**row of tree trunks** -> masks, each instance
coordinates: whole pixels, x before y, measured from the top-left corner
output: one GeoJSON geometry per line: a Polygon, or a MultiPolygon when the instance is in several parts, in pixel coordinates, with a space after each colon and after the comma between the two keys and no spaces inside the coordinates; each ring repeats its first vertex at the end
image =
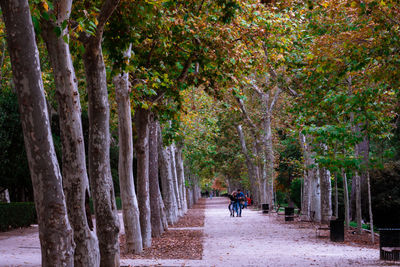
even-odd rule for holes
{"type": "Polygon", "coordinates": [[[62,179],[54,148],[41,75],[40,61],[35,39],[35,35],[31,17],[29,4],[27,0],[16,1],[12,0],[4,0],[0,2],[7,33],[7,40],[9,48],[15,87],[17,93],[22,126],[34,193],[35,204],[37,212],[39,227],[39,234],[42,256],[42,266],[74,266],[74,249],[73,232],[68,219],[65,199],[62,184],[62,179]]]}
{"type": "Polygon", "coordinates": [[[170,151],[169,147],[163,147],[163,145],[160,126],[158,124],[158,136],[160,141],[159,144],[159,158],[161,182],[162,194],[162,198],[164,202],[166,215],[168,224],[172,225],[176,223],[178,219],[178,207],[176,201],[174,193],[174,189],[173,176],[171,166],[171,158],[170,151]]]}
{"type": "MultiPolygon", "coordinates": [[[[99,16],[95,35],[87,36],[83,32],[79,39],[85,47],[83,59],[86,76],[89,104],[89,174],[96,219],[96,227],[98,238],[90,228],[91,220],[86,208],[89,195],[89,184],[86,169],[78,88],[68,44],[62,39],[69,35],[66,28],[60,37],[54,31],[55,27],[59,27],[69,16],[73,0],[54,1],[54,19],[42,23],[42,33],[46,43],[54,73],[57,91],[63,149],[63,161],[64,189],[67,195],[65,201],[62,188],[62,181],[51,137],[50,126],[32,23],[27,2],[3,1],[2,8],[8,32],[14,32],[8,36],[14,75],[14,80],[18,94],[25,140],[35,193],[35,198],[38,216],[43,259],[43,266],[119,266],[119,225],[109,161],[109,108],[105,67],[102,52],[101,43],[104,26],[119,1],[115,0],[104,1],[99,16]],[[27,60],[33,64],[20,65],[20,62],[27,60]],[[68,222],[72,222],[73,232],[68,222]]],[[[138,134],[136,149],[138,156],[138,181],[139,205],[135,193],[132,168],[133,149],[129,94],[130,90],[127,72],[114,77],[119,118],[119,140],[120,144],[119,169],[124,222],[129,253],[140,253],[144,247],[150,246],[152,229],[155,235],[159,236],[168,226],[166,212],[158,181],[158,130],[155,121],[150,121],[150,111],[138,108],[135,117],[138,134]],[[150,194],[154,197],[152,218],[150,214],[150,194]]],[[[177,218],[185,213],[188,207],[182,155],[182,146],[171,146],[160,149],[168,154],[166,160],[167,180],[175,215],[171,221],[176,222],[177,218]]],[[[200,192],[198,184],[190,191],[194,204],[198,199],[200,192]]]]}
{"type": "Polygon", "coordinates": [[[332,202],[331,198],[332,194],[331,179],[330,171],[326,168],[318,166],[313,158],[313,153],[310,146],[310,143],[307,136],[300,134],[300,140],[304,161],[304,180],[302,192],[302,196],[301,211],[302,211],[301,218],[304,220],[313,220],[318,222],[327,223],[332,219],[332,202]]]}

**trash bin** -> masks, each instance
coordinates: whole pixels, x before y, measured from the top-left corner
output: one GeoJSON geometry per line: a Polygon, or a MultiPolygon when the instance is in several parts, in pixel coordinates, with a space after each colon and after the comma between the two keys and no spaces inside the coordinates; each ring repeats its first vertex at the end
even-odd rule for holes
{"type": "Polygon", "coordinates": [[[289,207],[285,207],[285,221],[293,221],[294,219],[294,208],[289,207]]]}
{"type": "Polygon", "coordinates": [[[262,204],[262,212],[264,213],[268,213],[269,211],[269,204],[262,204]]]}
{"type": "Polygon", "coordinates": [[[400,261],[400,228],[380,228],[382,229],[377,229],[379,230],[380,238],[380,260],[400,261]]]}
{"type": "Polygon", "coordinates": [[[334,220],[330,220],[330,240],[334,242],[343,242],[344,240],[344,223],[343,219],[338,219],[334,220]]]}

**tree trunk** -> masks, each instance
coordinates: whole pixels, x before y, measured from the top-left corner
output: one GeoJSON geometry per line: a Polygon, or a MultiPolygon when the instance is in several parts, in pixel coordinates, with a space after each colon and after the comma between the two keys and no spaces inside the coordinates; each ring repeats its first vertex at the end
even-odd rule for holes
{"type": "Polygon", "coordinates": [[[338,189],[338,176],[335,172],[335,213],[334,215],[336,219],[339,217],[339,206],[338,189]]]}
{"type": "Polygon", "coordinates": [[[308,144],[305,135],[300,134],[300,142],[302,150],[304,161],[304,178],[303,193],[303,197],[301,205],[301,219],[306,220],[315,219],[311,217],[311,213],[312,191],[312,186],[315,174],[315,170],[308,167],[313,164],[313,160],[310,153],[308,144]]]}
{"type": "MultiPolygon", "coordinates": [[[[259,199],[259,195],[257,186],[256,175],[257,170],[255,168],[247,149],[246,143],[241,125],[237,125],[237,129],[241,145],[242,151],[245,157],[246,161],[246,165],[248,170],[248,174],[250,183],[251,189],[253,193],[253,198],[255,201],[259,199]]],[[[259,203],[254,203],[257,204],[259,203]]]]}
{"type": "Polygon", "coordinates": [[[151,221],[152,237],[159,237],[164,231],[161,214],[162,210],[161,205],[162,200],[161,198],[159,186],[159,177],[158,173],[159,169],[158,156],[158,144],[157,123],[152,113],[149,128],[149,179],[150,201],[151,217],[151,221]]]}
{"type": "Polygon", "coordinates": [[[138,195],[138,199],[140,214],[140,223],[143,243],[143,247],[146,248],[151,246],[151,214],[150,207],[149,184],[149,133],[150,111],[144,109],[139,107],[135,111],[135,124],[137,132],[136,154],[137,156],[137,175],[138,195]]]}
{"type": "Polygon", "coordinates": [[[367,180],[368,200],[369,206],[368,204],[369,212],[370,225],[371,233],[371,240],[373,244],[374,242],[374,226],[373,221],[372,204],[371,192],[370,185],[370,180],[369,171],[367,171],[367,180]]]}
{"type": "Polygon", "coordinates": [[[312,186],[311,207],[311,211],[315,212],[314,213],[314,221],[319,222],[321,222],[321,200],[320,181],[320,174],[319,169],[317,166],[316,169],[315,175],[313,175],[312,186]]]}
{"type": "Polygon", "coordinates": [[[167,231],[168,229],[168,221],[167,219],[165,206],[163,200],[161,196],[161,192],[159,188],[159,193],[160,197],[159,199],[160,203],[159,208],[160,206],[160,211],[161,221],[163,229],[163,231],[167,231]]]}
{"type": "Polygon", "coordinates": [[[109,121],[109,107],[105,65],[102,53],[101,42],[102,34],[99,33],[95,36],[91,36],[84,42],[85,50],[83,57],[87,85],[89,108],[88,106],[89,120],[89,175],[94,207],[96,218],[96,230],[98,235],[101,260],[100,266],[119,266],[119,220],[115,200],[112,176],[111,174],[109,148],[110,144],[109,121]]]}
{"type": "Polygon", "coordinates": [[[264,126],[264,137],[263,137],[265,149],[266,167],[266,172],[267,176],[266,177],[268,186],[267,191],[268,195],[267,197],[270,208],[274,206],[274,183],[275,173],[274,164],[275,158],[274,154],[272,138],[271,121],[271,117],[270,112],[266,112],[268,111],[268,107],[267,106],[264,116],[263,124],[264,126]]]}
{"type": "Polygon", "coordinates": [[[179,217],[183,216],[183,213],[181,199],[178,181],[176,164],[175,151],[176,149],[174,144],[171,144],[169,147],[170,154],[171,160],[171,166],[172,174],[174,189],[174,196],[175,196],[178,209],[178,215],[179,217]]]}
{"type": "Polygon", "coordinates": [[[133,152],[132,129],[132,124],[130,98],[130,86],[128,73],[122,73],[122,74],[115,76],[113,80],[115,87],[118,112],[119,151],[118,171],[120,184],[120,188],[126,243],[126,248],[128,253],[141,253],[143,249],[141,232],[139,211],[138,204],[133,177],[133,152]]]}
{"type": "Polygon", "coordinates": [[[321,168],[319,169],[320,177],[321,198],[321,222],[327,224],[330,220],[332,216],[332,193],[330,177],[330,171],[325,168],[321,168]]]}
{"type": "Polygon", "coordinates": [[[361,181],[359,173],[356,170],[354,178],[352,179],[355,179],[355,183],[356,189],[355,187],[356,203],[356,215],[357,229],[357,233],[360,234],[361,234],[362,228],[362,219],[361,200],[361,181]]]}
{"type": "Polygon", "coordinates": [[[63,36],[69,36],[67,27],[59,37],[53,29],[61,26],[62,22],[68,19],[71,10],[72,0],[56,1],[54,4],[58,13],[55,14],[57,21],[49,20],[47,21],[41,20],[41,33],[46,44],[55,80],[58,109],[62,146],[62,164],[63,186],[66,197],[69,218],[74,234],[74,240],[76,244],[74,256],[74,266],[100,266],[100,255],[97,237],[89,228],[88,219],[91,220],[90,215],[86,217],[85,200],[86,192],[89,192],[89,185],[86,166],[84,141],[82,128],[81,115],[81,109],[77,82],[68,43],[63,40],[63,36]]]}
{"type": "Polygon", "coordinates": [[[350,218],[349,198],[348,187],[347,177],[346,172],[342,169],[343,184],[344,190],[344,198],[345,216],[345,224],[347,230],[349,228],[350,218]]]}
{"type": "Polygon", "coordinates": [[[162,197],[165,207],[167,220],[169,224],[173,224],[177,222],[178,215],[177,214],[178,208],[177,210],[177,205],[174,193],[174,187],[172,175],[171,164],[171,159],[168,147],[163,148],[162,143],[161,130],[158,125],[158,133],[160,142],[159,143],[159,152],[161,184],[162,192],[162,197]]]}
{"type": "Polygon", "coordinates": [[[184,215],[187,211],[186,190],[185,182],[184,165],[182,156],[183,144],[178,144],[176,148],[175,154],[176,164],[177,175],[179,188],[181,204],[182,206],[182,211],[184,215]]]}
{"type": "Polygon", "coordinates": [[[65,199],[62,187],[62,179],[53,144],[41,75],[39,56],[35,40],[35,36],[28,1],[2,0],[0,4],[7,32],[7,38],[13,73],[13,78],[18,98],[21,122],[34,193],[35,204],[38,218],[40,240],[42,256],[42,266],[74,266],[74,248],[73,233],[68,219],[65,199]]]}

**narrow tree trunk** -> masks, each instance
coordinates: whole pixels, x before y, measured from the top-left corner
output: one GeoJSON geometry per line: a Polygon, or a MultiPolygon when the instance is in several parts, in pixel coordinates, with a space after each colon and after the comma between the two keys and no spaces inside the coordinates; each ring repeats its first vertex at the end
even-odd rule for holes
{"type": "Polygon", "coordinates": [[[255,201],[259,199],[256,177],[257,170],[255,168],[247,149],[246,143],[241,125],[237,125],[237,130],[239,137],[239,138],[241,145],[242,152],[245,157],[246,161],[246,165],[248,170],[248,174],[251,187],[253,194],[253,198],[255,201]]]}
{"type": "Polygon", "coordinates": [[[315,173],[313,169],[309,169],[309,165],[311,165],[312,157],[311,157],[306,138],[307,137],[302,134],[300,134],[300,142],[302,149],[304,161],[304,175],[303,196],[303,200],[301,204],[301,219],[304,220],[309,220],[311,219],[311,215],[310,210],[311,212],[312,187],[312,181],[315,179],[314,176],[315,173]]]}
{"type": "Polygon", "coordinates": [[[367,176],[368,194],[369,217],[370,221],[371,235],[371,240],[373,244],[374,242],[374,226],[373,221],[372,204],[371,192],[370,185],[370,180],[369,171],[366,172],[367,176]]]}
{"type": "Polygon", "coordinates": [[[160,193],[159,184],[159,178],[158,173],[159,169],[158,156],[158,144],[157,123],[155,120],[154,114],[151,114],[149,129],[149,181],[150,199],[151,219],[152,237],[160,237],[164,230],[163,227],[161,213],[162,209],[160,205],[162,201],[160,193]]]}
{"type": "Polygon", "coordinates": [[[314,176],[313,175],[312,188],[311,207],[311,211],[314,211],[314,221],[319,222],[321,222],[321,200],[320,181],[320,174],[319,169],[320,168],[316,167],[316,172],[314,176]]]}
{"type": "Polygon", "coordinates": [[[122,73],[122,74],[115,76],[113,80],[115,87],[118,112],[119,151],[118,174],[119,174],[120,188],[126,243],[126,248],[128,253],[141,253],[143,249],[141,232],[139,211],[138,204],[133,177],[133,152],[132,129],[132,124],[130,98],[130,86],[128,73],[122,73]]]}
{"type": "Polygon", "coordinates": [[[41,75],[39,56],[35,40],[35,36],[28,1],[2,0],[0,4],[7,32],[7,38],[13,73],[13,78],[18,98],[20,114],[26,151],[30,170],[39,225],[39,234],[42,256],[42,266],[74,266],[74,245],[72,229],[68,219],[65,199],[62,187],[62,179],[53,144],[41,75]]]}
{"type": "Polygon", "coordinates": [[[327,224],[330,220],[332,216],[332,193],[330,177],[330,171],[325,168],[320,168],[320,174],[321,196],[321,222],[327,224]]]}
{"type": "Polygon", "coordinates": [[[137,156],[137,175],[138,195],[138,199],[140,214],[140,222],[142,235],[143,245],[144,248],[151,246],[151,214],[150,207],[149,184],[149,132],[150,112],[140,107],[135,109],[135,124],[137,132],[136,154],[137,156]]]}
{"type": "Polygon", "coordinates": [[[173,182],[174,190],[174,196],[175,196],[178,209],[178,215],[179,217],[183,216],[183,213],[181,200],[179,187],[178,182],[177,171],[176,166],[175,149],[175,145],[173,144],[172,143],[169,147],[170,154],[171,160],[171,166],[173,182]]]}
{"type": "Polygon", "coordinates": [[[172,176],[171,163],[171,159],[168,147],[164,148],[162,143],[161,129],[158,124],[159,146],[158,148],[159,150],[160,176],[161,180],[162,196],[166,211],[166,215],[168,223],[172,224],[176,223],[178,215],[177,214],[177,205],[174,193],[173,180],[172,176]]]}
{"type": "Polygon", "coordinates": [[[182,144],[178,144],[176,148],[175,154],[176,164],[178,182],[182,209],[184,215],[187,211],[186,190],[185,182],[184,165],[182,155],[183,146],[182,144]]]}
{"type": "Polygon", "coordinates": [[[338,176],[335,172],[335,215],[334,213],[335,218],[338,218],[339,216],[339,206],[338,189],[338,176]]]}
{"type": "Polygon", "coordinates": [[[345,171],[343,169],[342,171],[343,183],[344,193],[344,197],[345,215],[345,225],[347,230],[349,228],[350,220],[350,216],[349,199],[348,184],[347,179],[347,175],[345,171]]]}
{"type": "Polygon", "coordinates": [[[361,200],[361,179],[359,174],[356,170],[354,178],[352,179],[355,179],[355,183],[356,189],[355,188],[356,200],[356,215],[357,229],[357,233],[360,234],[361,234],[362,228],[362,219],[361,200]]]}
{"type": "Polygon", "coordinates": [[[76,244],[74,256],[74,266],[100,266],[100,255],[97,237],[94,232],[90,231],[88,220],[91,220],[90,216],[86,216],[85,201],[86,192],[89,192],[89,184],[87,174],[81,117],[81,109],[77,82],[68,43],[63,40],[63,36],[68,36],[68,31],[66,28],[60,36],[57,35],[54,29],[61,26],[62,22],[68,19],[71,10],[72,0],[67,0],[63,1],[54,1],[55,10],[57,10],[57,14],[55,14],[57,21],[50,20],[41,22],[41,32],[46,44],[55,79],[56,91],[62,146],[62,163],[63,185],[66,198],[69,219],[74,233],[74,240],[76,244]]]}

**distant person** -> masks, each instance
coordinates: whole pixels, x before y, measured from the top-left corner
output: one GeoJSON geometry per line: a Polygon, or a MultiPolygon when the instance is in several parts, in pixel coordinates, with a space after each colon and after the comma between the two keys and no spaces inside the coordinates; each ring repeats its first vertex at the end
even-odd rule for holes
{"type": "Polygon", "coordinates": [[[237,192],[235,191],[233,191],[232,194],[229,195],[230,202],[228,206],[229,212],[230,210],[230,215],[231,217],[235,217],[235,210],[237,215],[238,214],[237,201],[237,196],[236,198],[237,192]]]}
{"type": "Polygon", "coordinates": [[[238,217],[241,217],[242,208],[244,204],[245,199],[245,195],[244,194],[241,190],[242,189],[237,189],[237,193],[236,197],[237,199],[238,213],[238,217]]]}
{"type": "Polygon", "coordinates": [[[210,194],[210,199],[214,198],[213,197],[213,191],[211,191],[210,194]]]}

